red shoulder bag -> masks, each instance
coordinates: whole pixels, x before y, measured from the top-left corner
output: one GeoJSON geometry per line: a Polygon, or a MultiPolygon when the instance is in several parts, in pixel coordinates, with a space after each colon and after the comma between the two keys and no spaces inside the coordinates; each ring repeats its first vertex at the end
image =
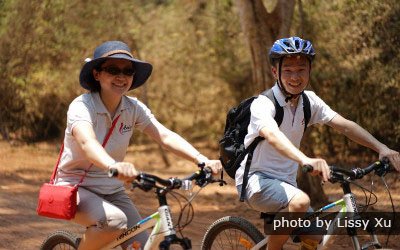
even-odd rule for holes
{"type": "MultiPolygon", "coordinates": [[[[78,184],[71,186],[62,186],[54,185],[54,182],[61,156],[64,148],[64,144],[62,144],[57,162],[52,174],[51,178],[49,183],[44,183],[40,189],[37,210],[36,210],[38,215],[52,218],[69,220],[74,218],[77,208],[77,194],[78,188],[82,182],[90,168],[94,165],[93,164],[89,166],[85,173],[80,180],[78,184]]],[[[113,122],[111,127],[106,136],[102,145],[104,148],[119,118],[119,115],[113,122]]]]}

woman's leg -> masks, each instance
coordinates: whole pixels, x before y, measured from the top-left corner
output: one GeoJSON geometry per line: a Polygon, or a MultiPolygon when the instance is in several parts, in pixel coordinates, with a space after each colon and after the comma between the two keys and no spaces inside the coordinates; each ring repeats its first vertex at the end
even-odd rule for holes
{"type": "Polygon", "coordinates": [[[80,187],[78,191],[78,209],[75,217],[73,221],[87,227],[87,229],[83,237],[79,246],[79,250],[94,249],[99,249],[115,239],[123,230],[127,229],[128,219],[124,212],[116,206],[103,199],[102,195],[98,195],[85,189],[80,187]]]}
{"type": "MultiPolygon", "coordinates": [[[[122,191],[112,195],[108,195],[104,198],[116,206],[124,212],[127,217],[128,221],[128,228],[129,228],[137,224],[142,218],[134,205],[132,201],[126,193],[125,191],[122,191]]],[[[123,248],[125,249],[128,245],[133,243],[135,241],[141,242],[140,243],[142,247],[143,248],[149,236],[147,232],[145,231],[141,233],[140,233],[130,240],[122,244],[123,248]]]]}

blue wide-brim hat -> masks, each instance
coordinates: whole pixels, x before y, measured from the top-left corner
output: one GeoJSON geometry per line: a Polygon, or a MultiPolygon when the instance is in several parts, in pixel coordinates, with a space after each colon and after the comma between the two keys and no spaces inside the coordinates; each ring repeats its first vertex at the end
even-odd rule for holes
{"type": "Polygon", "coordinates": [[[95,49],[93,59],[87,59],[81,70],[79,78],[81,86],[87,90],[91,90],[90,85],[97,82],[94,78],[93,73],[93,69],[97,67],[101,64],[108,58],[126,59],[132,62],[135,69],[135,73],[130,90],[137,88],[143,84],[144,84],[151,74],[152,70],[152,64],[136,59],[131,53],[130,48],[124,43],[120,41],[107,41],[99,46],[95,49]]]}

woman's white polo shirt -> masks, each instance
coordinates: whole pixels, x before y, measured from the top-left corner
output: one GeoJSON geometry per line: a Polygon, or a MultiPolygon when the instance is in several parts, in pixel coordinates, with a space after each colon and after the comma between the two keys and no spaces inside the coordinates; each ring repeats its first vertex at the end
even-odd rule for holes
{"type": "MultiPolygon", "coordinates": [[[[60,161],[57,182],[64,183],[77,184],[81,177],[91,164],[86,158],[83,152],[72,135],[73,128],[79,123],[84,122],[91,124],[95,133],[97,140],[102,144],[106,135],[111,127],[113,120],[103,103],[98,93],[87,93],[78,97],[70,104],[67,115],[67,126],[65,131],[64,146],[64,150],[60,161]]],[[[142,103],[133,97],[123,96],[120,104],[114,117],[120,116],[116,125],[105,147],[108,154],[116,161],[123,161],[134,129],[144,130],[155,118],[149,109],[142,103]]],[[[105,170],[92,165],[81,186],[98,193],[109,194],[123,189],[123,183],[115,178],[109,178],[105,170]]]]}

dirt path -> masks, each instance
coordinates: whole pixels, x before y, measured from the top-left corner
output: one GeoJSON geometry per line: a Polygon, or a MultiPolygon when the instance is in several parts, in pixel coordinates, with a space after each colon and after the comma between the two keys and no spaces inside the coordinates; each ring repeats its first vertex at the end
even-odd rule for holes
{"type": "MultiPolygon", "coordinates": [[[[76,233],[81,233],[83,229],[77,225],[63,221],[48,219],[37,216],[35,211],[38,191],[41,184],[47,181],[51,173],[53,165],[58,153],[56,145],[45,143],[30,145],[11,146],[7,143],[0,141],[0,249],[38,249],[41,243],[49,233],[61,229],[67,229],[76,233]]],[[[202,190],[193,203],[195,214],[194,221],[184,229],[184,235],[192,239],[193,249],[199,249],[201,240],[208,226],[218,218],[228,215],[234,215],[244,217],[254,223],[258,228],[262,228],[262,222],[258,217],[258,213],[251,210],[244,204],[238,201],[235,189],[230,180],[229,185],[221,188],[217,185],[209,186],[202,190]]],[[[137,167],[150,173],[159,174],[165,177],[172,176],[184,176],[196,168],[186,161],[181,161],[169,155],[171,162],[176,162],[172,168],[165,169],[157,149],[136,147],[134,151],[130,149],[127,160],[137,162],[132,159],[141,159],[140,163],[137,163],[137,167]]],[[[130,193],[135,203],[144,217],[156,211],[157,206],[153,192],[146,193],[136,190],[130,193]]],[[[396,236],[390,240],[390,246],[394,249],[400,249],[400,238],[396,236]]],[[[349,249],[350,241],[339,239],[337,249],[349,249]]],[[[327,185],[326,192],[332,196],[338,192],[337,188],[327,185]]],[[[400,189],[396,183],[392,183],[397,190],[393,191],[396,204],[400,201],[400,197],[396,191],[400,189]]],[[[176,202],[171,199],[172,211],[177,211],[178,206],[176,202]]],[[[291,242],[285,249],[296,249],[291,242]]],[[[384,201],[384,207],[389,206],[384,201]]]]}

